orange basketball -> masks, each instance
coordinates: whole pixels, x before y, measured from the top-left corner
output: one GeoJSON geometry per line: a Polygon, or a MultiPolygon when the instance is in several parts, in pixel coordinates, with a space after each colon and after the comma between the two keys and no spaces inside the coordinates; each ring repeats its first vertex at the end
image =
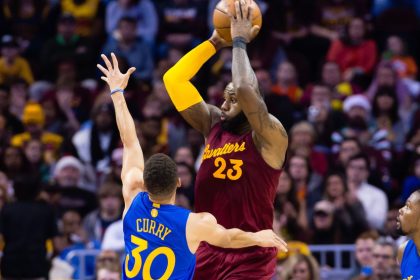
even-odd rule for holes
{"type": "MultiPolygon", "coordinates": [[[[213,13],[213,21],[214,27],[220,36],[224,39],[229,42],[233,39],[231,37],[230,24],[230,18],[228,14],[228,10],[231,14],[235,14],[235,8],[234,4],[236,0],[221,0],[216,6],[213,13]]],[[[252,20],[252,25],[257,25],[261,27],[262,23],[262,17],[261,12],[257,4],[253,1],[251,2],[252,12],[251,18],[252,20]]]]}

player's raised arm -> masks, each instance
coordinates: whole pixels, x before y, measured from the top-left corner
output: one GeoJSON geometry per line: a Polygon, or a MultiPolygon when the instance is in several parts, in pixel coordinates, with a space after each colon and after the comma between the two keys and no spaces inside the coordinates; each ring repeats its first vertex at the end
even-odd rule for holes
{"type": "Polygon", "coordinates": [[[251,26],[251,21],[250,17],[252,11],[248,0],[235,1],[235,15],[231,15],[231,33],[233,40],[232,77],[237,99],[252,128],[255,133],[255,140],[259,142],[257,146],[267,147],[267,156],[263,156],[269,165],[275,168],[279,168],[283,165],[284,157],[287,148],[288,140],[287,134],[283,126],[278,119],[269,114],[263,98],[259,92],[257,79],[250,63],[246,50],[246,46],[258,31],[260,26],[251,26]]]}
{"type": "Polygon", "coordinates": [[[227,229],[220,225],[212,214],[208,213],[191,213],[187,223],[187,238],[189,247],[192,252],[196,251],[201,241],[203,241],[215,246],[225,248],[240,248],[253,246],[270,247],[275,247],[280,250],[287,251],[287,244],[277,235],[271,230],[264,230],[257,232],[246,232],[237,228],[227,229]]]}
{"type": "Polygon", "coordinates": [[[98,64],[97,67],[101,70],[104,75],[101,79],[108,83],[111,91],[111,96],[115,110],[117,125],[123,145],[123,163],[121,177],[123,184],[123,194],[126,210],[128,208],[132,200],[139,191],[144,191],[143,182],[143,178],[144,160],[142,151],[136,132],[134,121],[128,109],[123,93],[127,85],[130,75],[135,71],[134,67],[130,68],[125,75],[121,73],[118,67],[118,63],[115,55],[111,52],[112,64],[106,56],[102,54],[101,56],[105,63],[106,68],[98,64]]]}
{"type": "Polygon", "coordinates": [[[171,68],[163,75],[163,80],[168,93],[174,105],[184,118],[191,126],[199,131],[205,136],[207,136],[213,123],[220,119],[220,109],[212,105],[206,104],[198,91],[190,81],[197,73],[205,62],[213,56],[217,50],[228,44],[214,31],[210,39],[202,43],[186,54],[171,68]]]}

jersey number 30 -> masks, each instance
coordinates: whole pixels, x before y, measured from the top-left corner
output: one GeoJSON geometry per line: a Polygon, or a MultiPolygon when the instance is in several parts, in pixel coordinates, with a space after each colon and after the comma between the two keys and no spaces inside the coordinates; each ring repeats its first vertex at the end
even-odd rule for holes
{"type": "Polygon", "coordinates": [[[219,168],[213,173],[213,177],[220,179],[226,179],[226,177],[231,180],[237,180],[241,177],[242,173],[241,165],[242,166],[243,165],[243,161],[242,160],[234,159],[229,159],[230,165],[231,163],[231,168],[227,167],[227,164],[225,159],[221,157],[217,157],[216,159],[215,157],[214,165],[219,168]]]}
{"type": "Polygon", "coordinates": [[[159,247],[154,250],[147,256],[143,265],[142,260],[140,253],[148,248],[148,242],[145,240],[135,236],[131,234],[131,242],[138,246],[132,250],[131,254],[134,259],[134,263],[133,267],[129,270],[128,264],[130,256],[126,254],[125,263],[125,273],[128,278],[133,278],[137,276],[143,266],[142,275],[142,279],[147,280],[153,280],[153,279],[150,273],[151,267],[154,260],[158,255],[162,255],[166,256],[168,264],[166,269],[163,275],[156,279],[164,280],[168,280],[172,273],[174,269],[175,265],[175,254],[170,248],[166,247],[159,247]]]}

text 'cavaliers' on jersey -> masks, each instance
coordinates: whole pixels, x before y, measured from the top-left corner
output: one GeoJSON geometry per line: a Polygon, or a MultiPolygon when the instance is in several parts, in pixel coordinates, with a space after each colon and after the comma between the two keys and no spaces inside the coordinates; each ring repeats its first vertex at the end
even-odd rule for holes
{"type": "Polygon", "coordinates": [[[195,267],[195,255],[190,252],[186,238],[186,226],[190,211],[174,205],[162,205],[153,203],[146,192],[140,192],[134,199],[123,220],[123,225],[126,255],[123,270],[123,279],[142,279],[146,280],[157,279],[165,280],[170,279],[192,279],[195,267]]]}
{"type": "Polygon", "coordinates": [[[201,165],[197,175],[195,186],[195,208],[197,212],[209,212],[213,214],[221,225],[227,228],[239,228],[246,231],[256,231],[272,228],[275,194],[281,170],[276,170],[267,164],[254,144],[252,137],[252,132],[242,135],[236,135],[222,129],[221,123],[217,123],[209,133],[206,144],[201,165]]]}

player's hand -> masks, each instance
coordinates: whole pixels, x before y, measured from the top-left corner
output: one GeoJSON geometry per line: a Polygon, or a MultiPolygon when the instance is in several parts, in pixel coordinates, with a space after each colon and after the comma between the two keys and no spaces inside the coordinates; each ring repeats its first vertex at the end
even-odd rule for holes
{"type": "Polygon", "coordinates": [[[257,241],[258,246],[265,247],[276,247],[280,250],[286,252],[288,251],[287,247],[287,243],[283,240],[272,230],[264,230],[260,231],[255,233],[255,234],[257,241]]]}
{"type": "Polygon", "coordinates": [[[239,37],[243,37],[247,42],[251,42],[252,37],[253,39],[258,32],[261,26],[256,25],[252,26],[251,16],[252,14],[252,8],[250,5],[252,0],[238,0],[234,2],[235,6],[235,15],[230,14],[231,20],[231,38],[239,37]]]}
{"type": "Polygon", "coordinates": [[[132,73],[137,69],[132,67],[124,74],[120,72],[117,59],[114,53],[111,53],[112,65],[110,61],[103,53],[101,56],[104,61],[107,68],[106,68],[99,64],[97,64],[98,69],[105,75],[100,78],[105,81],[109,86],[111,91],[115,89],[125,89],[128,83],[129,78],[132,73]]]}
{"type": "Polygon", "coordinates": [[[233,45],[232,44],[232,42],[228,42],[222,38],[216,30],[214,30],[211,37],[210,36],[209,41],[215,46],[216,50],[218,50],[225,47],[233,45]]]}

